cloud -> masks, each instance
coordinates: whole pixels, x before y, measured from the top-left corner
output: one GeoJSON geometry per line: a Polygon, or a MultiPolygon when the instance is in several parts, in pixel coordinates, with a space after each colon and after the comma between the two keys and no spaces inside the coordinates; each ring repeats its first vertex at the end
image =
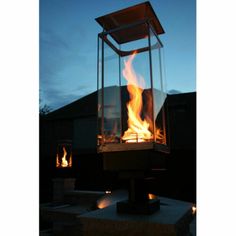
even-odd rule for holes
{"type": "Polygon", "coordinates": [[[42,93],[42,104],[43,104],[45,100],[45,102],[48,106],[52,108],[53,110],[61,107],[73,101],[74,100],[79,99],[79,96],[78,96],[74,94],[66,94],[62,91],[59,89],[55,88],[51,87],[53,88],[46,88],[42,93]]]}
{"type": "Polygon", "coordinates": [[[44,91],[44,88],[56,85],[62,80],[61,75],[65,69],[69,67],[78,62],[80,58],[74,51],[71,45],[61,37],[52,30],[45,29],[47,30],[41,30],[40,35],[40,86],[44,91]]]}
{"type": "Polygon", "coordinates": [[[173,89],[169,90],[166,92],[169,94],[176,94],[183,93],[181,91],[173,89]]]}
{"type": "Polygon", "coordinates": [[[42,105],[46,104],[51,108],[54,110],[66,105],[92,92],[91,86],[85,85],[80,85],[75,88],[76,89],[72,89],[69,91],[64,91],[60,86],[54,87],[56,86],[49,86],[43,89],[40,89],[40,96],[42,105]]]}
{"type": "Polygon", "coordinates": [[[86,44],[86,40],[81,41],[82,39],[78,40],[78,37],[86,36],[86,30],[84,29],[78,34],[74,34],[71,32],[70,36],[63,34],[62,35],[54,29],[50,29],[45,27],[40,32],[40,71],[39,78],[41,93],[40,95],[42,102],[48,105],[54,109],[67,104],[91,92],[95,85],[91,86],[89,81],[96,76],[96,64],[94,67],[94,62],[96,63],[96,55],[94,60],[91,60],[91,56],[87,51],[88,46],[82,46],[86,44]],[[89,70],[86,68],[94,68],[89,70]]]}
{"type": "Polygon", "coordinates": [[[42,30],[40,33],[40,44],[44,44],[42,45],[45,46],[51,47],[56,49],[60,49],[69,50],[69,44],[58,35],[52,30],[46,29],[47,30],[42,30]]]}

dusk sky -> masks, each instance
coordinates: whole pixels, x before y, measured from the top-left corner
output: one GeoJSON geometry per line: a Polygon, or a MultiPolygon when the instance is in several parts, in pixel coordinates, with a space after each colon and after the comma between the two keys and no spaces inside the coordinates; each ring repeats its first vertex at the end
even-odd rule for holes
{"type": "MultiPolygon", "coordinates": [[[[97,1],[91,0],[82,1],[78,0],[40,0],[40,91],[41,105],[47,104],[53,109],[59,108],[96,90],[97,74],[97,34],[103,30],[94,19],[98,17],[145,1],[129,0],[101,0],[97,1]]],[[[166,33],[159,36],[164,45],[164,51],[167,91],[176,90],[182,92],[189,92],[196,91],[196,29],[195,0],[151,0],[150,2],[160,21],[166,33]]]]}
{"type": "MultiPolygon", "coordinates": [[[[38,15],[40,11],[40,87],[42,102],[55,109],[74,101],[96,89],[96,69],[97,35],[102,29],[94,19],[107,13],[137,4],[142,1],[126,0],[39,0],[40,8],[38,10],[38,1],[22,0],[0,1],[0,12],[1,36],[0,52],[1,68],[0,72],[1,82],[1,95],[0,104],[2,111],[0,126],[2,154],[1,177],[2,200],[1,209],[1,235],[38,235],[39,223],[39,155],[38,72],[38,15]]],[[[236,35],[234,31],[236,19],[234,0],[217,1],[213,0],[197,0],[197,143],[197,206],[200,210],[198,215],[197,228],[199,235],[233,235],[235,231],[235,219],[231,216],[235,211],[235,203],[236,193],[234,189],[236,176],[235,167],[235,141],[236,121],[235,102],[236,98],[235,87],[236,72],[235,67],[236,43],[236,35]],[[219,199],[224,199],[227,195],[227,201],[219,205],[219,199]]],[[[196,90],[195,59],[195,0],[150,0],[153,7],[166,33],[160,36],[165,48],[165,62],[168,90],[174,89],[184,92],[196,90]]]]}

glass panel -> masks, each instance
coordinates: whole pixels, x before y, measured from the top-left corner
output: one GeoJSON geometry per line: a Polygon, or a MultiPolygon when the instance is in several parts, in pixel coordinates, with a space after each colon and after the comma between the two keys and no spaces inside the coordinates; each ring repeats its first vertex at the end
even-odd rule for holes
{"type": "Polygon", "coordinates": [[[120,126],[121,115],[120,108],[121,110],[120,97],[120,82],[119,59],[119,55],[108,45],[104,41],[104,74],[103,72],[104,80],[104,87],[103,94],[104,98],[103,109],[104,121],[103,125],[104,129],[104,143],[116,143],[120,142],[121,124],[120,126]]]}
{"type": "Polygon", "coordinates": [[[103,142],[103,126],[102,121],[103,117],[102,108],[102,71],[102,40],[99,36],[98,39],[98,45],[97,69],[97,84],[98,102],[98,108],[97,106],[98,112],[97,111],[98,119],[98,126],[97,128],[98,130],[97,145],[101,145],[103,142]]]}
{"type": "Polygon", "coordinates": [[[122,44],[122,51],[130,50],[131,51],[136,50],[142,48],[146,48],[146,50],[140,52],[138,51],[134,52],[130,55],[125,56],[121,58],[121,66],[122,104],[122,118],[123,116],[122,125],[123,129],[122,136],[122,141],[131,143],[142,142],[148,142],[153,141],[152,108],[152,94],[151,90],[150,69],[149,51],[147,49],[148,45],[148,38],[137,40],[126,44],[122,44]]]}
{"type": "Polygon", "coordinates": [[[151,28],[150,29],[150,34],[151,52],[152,64],[153,86],[154,108],[155,130],[155,139],[156,143],[162,144],[166,144],[166,136],[165,117],[165,111],[164,106],[167,95],[164,89],[162,70],[162,66],[161,55],[162,46],[159,41],[158,39],[153,32],[151,28]]]}
{"type": "Polygon", "coordinates": [[[150,36],[119,45],[109,34],[99,39],[98,62],[98,121],[99,125],[98,130],[98,145],[106,143],[126,143],[155,142],[159,144],[166,144],[165,110],[164,107],[166,96],[163,83],[161,51],[162,47],[161,43],[154,33],[145,25],[146,29],[150,32],[150,36]]]}
{"type": "Polygon", "coordinates": [[[143,48],[148,47],[148,43],[147,38],[142,38],[144,39],[141,39],[130,42],[123,44],[122,45],[122,51],[128,51],[137,50],[143,48]]]}

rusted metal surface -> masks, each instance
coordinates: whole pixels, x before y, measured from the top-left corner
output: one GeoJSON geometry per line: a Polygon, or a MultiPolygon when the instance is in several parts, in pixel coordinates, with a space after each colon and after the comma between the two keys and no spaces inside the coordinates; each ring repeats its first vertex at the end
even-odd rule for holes
{"type": "Polygon", "coordinates": [[[120,28],[119,32],[115,31],[110,34],[116,42],[120,44],[128,42],[139,39],[146,38],[148,35],[147,27],[143,24],[139,24],[131,29],[131,28],[126,27],[133,24],[136,22],[148,21],[151,23],[157,34],[163,34],[164,30],[157,17],[150,3],[149,2],[145,2],[140,4],[120,10],[100,17],[96,18],[96,21],[102,26],[105,31],[110,31],[115,29],[120,28]]]}

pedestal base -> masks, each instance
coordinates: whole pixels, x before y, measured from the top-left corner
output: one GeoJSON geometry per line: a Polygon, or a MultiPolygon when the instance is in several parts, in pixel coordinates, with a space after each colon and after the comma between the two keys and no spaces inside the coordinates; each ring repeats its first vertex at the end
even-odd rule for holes
{"type": "Polygon", "coordinates": [[[128,201],[122,201],[117,203],[117,213],[138,214],[144,214],[149,215],[147,214],[152,214],[160,209],[160,200],[158,199],[154,199],[146,202],[137,202],[133,203],[128,201]]]}
{"type": "Polygon", "coordinates": [[[53,202],[59,202],[59,203],[64,201],[64,197],[65,193],[70,192],[68,191],[73,191],[75,187],[75,178],[54,178],[53,181],[53,202]]]}
{"type": "Polygon", "coordinates": [[[160,210],[150,215],[118,214],[116,211],[116,205],[112,205],[104,209],[98,210],[82,215],[78,217],[79,222],[77,223],[81,224],[81,235],[86,236],[122,236],[120,235],[129,236],[154,236],[158,235],[165,236],[190,236],[189,225],[193,218],[192,213],[192,203],[184,202],[166,198],[160,198],[161,205],[160,210]]]}

